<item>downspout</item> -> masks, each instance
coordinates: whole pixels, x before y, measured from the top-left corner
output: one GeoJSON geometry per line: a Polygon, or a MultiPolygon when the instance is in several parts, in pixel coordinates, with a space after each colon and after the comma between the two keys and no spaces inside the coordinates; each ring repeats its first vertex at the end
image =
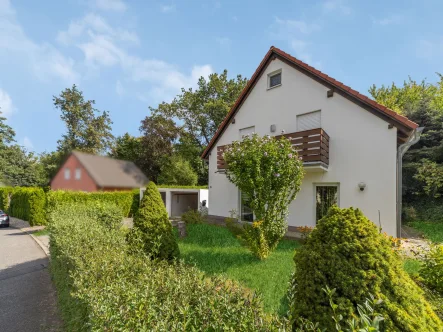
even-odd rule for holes
{"type": "Polygon", "coordinates": [[[410,147],[418,142],[425,127],[417,127],[409,137],[407,141],[399,146],[397,150],[397,219],[397,237],[399,238],[401,237],[402,215],[402,192],[403,188],[402,183],[402,161],[403,155],[407,152],[410,147]]]}

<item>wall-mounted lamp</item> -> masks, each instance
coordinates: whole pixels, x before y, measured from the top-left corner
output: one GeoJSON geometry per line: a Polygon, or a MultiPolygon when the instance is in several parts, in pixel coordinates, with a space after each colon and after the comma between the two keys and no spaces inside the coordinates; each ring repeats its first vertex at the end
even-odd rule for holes
{"type": "Polygon", "coordinates": [[[275,132],[276,130],[276,126],[277,125],[273,124],[270,126],[270,130],[271,132],[275,132]]]}
{"type": "Polygon", "coordinates": [[[360,191],[364,191],[366,187],[366,184],[364,182],[360,182],[358,185],[358,186],[360,190],[360,191]]]}

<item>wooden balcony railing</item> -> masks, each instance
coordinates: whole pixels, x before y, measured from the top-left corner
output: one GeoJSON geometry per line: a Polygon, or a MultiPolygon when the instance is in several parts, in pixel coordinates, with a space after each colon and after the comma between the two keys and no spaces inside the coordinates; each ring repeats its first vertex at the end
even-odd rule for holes
{"type": "Polygon", "coordinates": [[[298,154],[302,159],[304,163],[322,162],[327,165],[329,165],[329,136],[322,128],[318,128],[309,130],[276,136],[276,138],[283,136],[290,139],[298,154]]]}
{"type": "MultiPolygon", "coordinates": [[[[304,164],[313,163],[324,163],[325,165],[329,165],[329,135],[321,128],[314,129],[275,136],[277,139],[283,136],[290,140],[297,151],[298,155],[302,158],[304,164]]],[[[217,146],[217,169],[219,170],[226,169],[226,164],[223,157],[223,152],[230,145],[225,145],[223,146],[217,146]]]]}

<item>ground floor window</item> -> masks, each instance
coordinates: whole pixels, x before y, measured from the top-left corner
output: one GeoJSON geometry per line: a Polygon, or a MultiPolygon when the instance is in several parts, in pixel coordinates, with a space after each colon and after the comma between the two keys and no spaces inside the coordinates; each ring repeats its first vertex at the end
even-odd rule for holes
{"type": "Polygon", "coordinates": [[[253,212],[250,206],[250,198],[247,194],[240,191],[239,193],[240,195],[240,217],[242,221],[246,221],[251,222],[254,220],[253,212]]]}
{"type": "Polygon", "coordinates": [[[338,205],[338,184],[330,185],[326,185],[320,184],[315,186],[316,192],[316,221],[320,220],[324,216],[326,215],[330,207],[334,205],[338,205]]]}

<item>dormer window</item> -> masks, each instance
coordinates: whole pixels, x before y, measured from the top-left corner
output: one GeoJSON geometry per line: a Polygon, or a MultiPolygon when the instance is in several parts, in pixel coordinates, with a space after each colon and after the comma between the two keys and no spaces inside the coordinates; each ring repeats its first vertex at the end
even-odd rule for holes
{"type": "Polygon", "coordinates": [[[278,70],[268,75],[268,89],[269,89],[280,86],[282,82],[282,74],[281,70],[278,70]]]}

